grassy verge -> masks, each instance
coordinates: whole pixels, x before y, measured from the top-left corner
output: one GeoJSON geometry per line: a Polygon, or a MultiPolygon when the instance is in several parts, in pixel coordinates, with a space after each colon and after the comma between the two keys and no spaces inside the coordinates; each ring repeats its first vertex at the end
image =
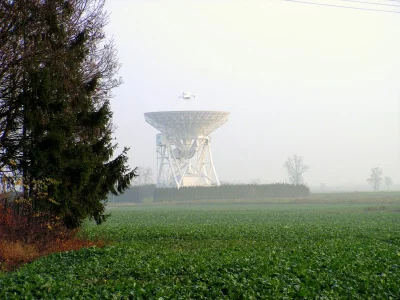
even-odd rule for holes
{"type": "Polygon", "coordinates": [[[89,240],[78,236],[74,236],[61,241],[53,240],[55,241],[49,241],[45,244],[41,243],[40,244],[32,242],[31,243],[27,243],[20,241],[16,241],[0,240],[0,272],[6,272],[14,270],[24,265],[40,258],[54,253],[70,251],[90,247],[103,247],[108,243],[99,239],[95,240],[89,240]]]}

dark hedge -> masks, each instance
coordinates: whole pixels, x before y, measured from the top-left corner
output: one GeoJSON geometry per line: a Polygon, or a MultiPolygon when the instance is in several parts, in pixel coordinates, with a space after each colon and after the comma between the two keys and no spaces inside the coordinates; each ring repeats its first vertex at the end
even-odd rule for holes
{"type": "Polygon", "coordinates": [[[204,200],[261,200],[267,198],[299,197],[308,196],[309,194],[309,188],[304,185],[297,185],[281,183],[276,183],[272,184],[265,184],[261,185],[251,184],[224,185],[211,187],[183,187],[179,189],[173,188],[159,188],[154,190],[154,202],[171,201],[181,201],[204,200]]]}
{"type": "Polygon", "coordinates": [[[117,197],[112,198],[114,197],[110,194],[108,201],[112,203],[112,202],[125,203],[142,203],[144,199],[149,199],[151,202],[153,199],[153,194],[156,188],[154,184],[151,185],[133,186],[126,190],[125,193],[117,197]]]}
{"type": "Polygon", "coordinates": [[[208,187],[183,187],[179,189],[173,188],[157,188],[153,185],[134,186],[127,190],[123,195],[114,198],[110,197],[109,202],[130,203],[142,203],[145,199],[156,202],[173,201],[217,200],[261,200],[267,198],[303,197],[309,195],[309,188],[304,185],[297,185],[282,183],[275,183],[273,184],[265,184],[261,185],[253,184],[225,184],[220,186],[208,187]]]}

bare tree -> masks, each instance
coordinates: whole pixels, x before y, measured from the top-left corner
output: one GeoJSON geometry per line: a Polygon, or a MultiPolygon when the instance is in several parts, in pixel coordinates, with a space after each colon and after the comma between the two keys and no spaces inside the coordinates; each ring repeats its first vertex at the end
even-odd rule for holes
{"type": "Polygon", "coordinates": [[[145,168],[141,175],[143,179],[143,183],[146,184],[152,184],[153,182],[153,172],[151,168],[150,167],[146,167],[148,168],[145,168]]]}
{"type": "Polygon", "coordinates": [[[138,167],[136,172],[138,175],[133,181],[133,185],[139,186],[144,185],[152,184],[153,182],[153,172],[151,168],[149,167],[138,167]]]}
{"type": "Polygon", "coordinates": [[[386,186],[388,191],[390,190],[390,186],[393,185],[393,181],[391,177],[387,176],[384,178],[384,182],[386,186]]]}
{"type": "Polygon", "coordinates": [[[376,191],[378,191],[383,180],[382,177],[382,169],[378,167],[374,167],[376,168],[372,168],[371,171],[369,178],[366,180],[370,183],[369,184],[373,186],[373,190],[376,191]]]}
{"type": "Polygon", "coordinates": [[[307,171],[309,168],[309,166],[305,165],[302,157],[295,155],[291,156],[293,157],[288,157],[284,164],[284,168],[287,170],[289,177],[290,182],[297,185],[303,183],[303,173],[307,171]]]}
{"type": "Polygon", "coordinates": [[[262,183],[261,184],[261,179],[259,178],[253,178],[250,180],[250,184],[257,185],[261,185],[262,183]]]}

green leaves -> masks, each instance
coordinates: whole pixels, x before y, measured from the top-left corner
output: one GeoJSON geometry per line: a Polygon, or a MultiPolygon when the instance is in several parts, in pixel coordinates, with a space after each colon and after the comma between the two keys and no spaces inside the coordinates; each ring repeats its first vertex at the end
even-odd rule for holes
{"type": "Polygon", "coordinates": [[[3,178],[12,169],[13,176],[22,177],[26,186],[24,190],[24,198],[33,192],[31,188],[33,181],[50,178],[62,183],[49,191],[49,197],[55,201],[48,202],[46,207],[32,206],[39,212],[48,211],[61,218],[68,228],[78,228],[86,218],[91,217],[99,224],[107,218],[104,205],[110,192],[120,194],[127,188],[134,174],[127,166],[127,149],[114,156],[114,151],[117,145],[113,144],[112,131],[112,114],[110,106],[111,90],[121,83],[116,77],[119,68],[119,64],[112,41],[106,41],[104,30],[107,20],[107,15],[104,11],[104,0],[93,1],[89,0],[66,1],[62,0],[27,1],[15,0],[12,5],[0,4],[5,17],[0,19],[0,27],[8,28],[7,33],[3,34],[4,42],[0,46],[0,52],[5,54],[0,71],[0,124],[0,174],[3,178]]]}
{"type": "Polygon", "coordinates": [[[390,207],[382,212],[366,212],[356,205],[268,205],[222,205],[130,207],[110,208],[112,216],[103,226],[95,226],[90,223],[85,224],[84,234],[91,238],[102,238],[116,242],[102,249],[92,248],[53,255],[39,260],[15,272],[0,275],[0,298],[15,299],[24,296],[30,298],[141,299],[264,299],[307,299],[322,298],[333,299],[398,298],[400,294],[400,233],[398,229],[400,214],[390,207]]]}

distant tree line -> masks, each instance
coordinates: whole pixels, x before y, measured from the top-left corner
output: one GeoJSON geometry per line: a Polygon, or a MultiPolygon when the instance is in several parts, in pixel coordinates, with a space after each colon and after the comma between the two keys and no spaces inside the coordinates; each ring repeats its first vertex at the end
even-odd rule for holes
{"type": "Polygon", "coordinates": [[[205,200],[261,200],[267,198],[301,197],[309,195],[309,188],[304,185],[298,185],[283,183],[275,183],[273,184],[264,184],[260,185],[256,184],[238,184],[232,185],[228,184],[214,187],[183,187],[179,189],[165,188],[159,188],[154,191],[154,202],[171,201],[182,201],[205,200]]]}
{"type": "Polygon", "coordinates": [[[122,194],[118,196],[109,195],[108,202],[111,203],[115,202],[122,203],[142,203],[146,201],[146,200],[153,201],[153,195],[156,188],[155,184],[145,184],[147,185],[143,185],[139,186],[139,185],[132,186],[122,194]]]}
{"type": "Polygon", "coordinates": [[[267,198],[303,197],[308,196],[310,192],[309,188],[304,185],[296,185],[284,183],[276,183],[272,184],[225,184],[220,186],[210,187],[183,187],[179,189],[173,188],[156,188],[154,184],[138,186],[132,186],[130,189],[126,190],[124,194],[117,197],[109,196],[109,202],[128,203],[141,203],[145,201],[163,202],[174,201],[216,200],[261,200],[267,198]]]}

